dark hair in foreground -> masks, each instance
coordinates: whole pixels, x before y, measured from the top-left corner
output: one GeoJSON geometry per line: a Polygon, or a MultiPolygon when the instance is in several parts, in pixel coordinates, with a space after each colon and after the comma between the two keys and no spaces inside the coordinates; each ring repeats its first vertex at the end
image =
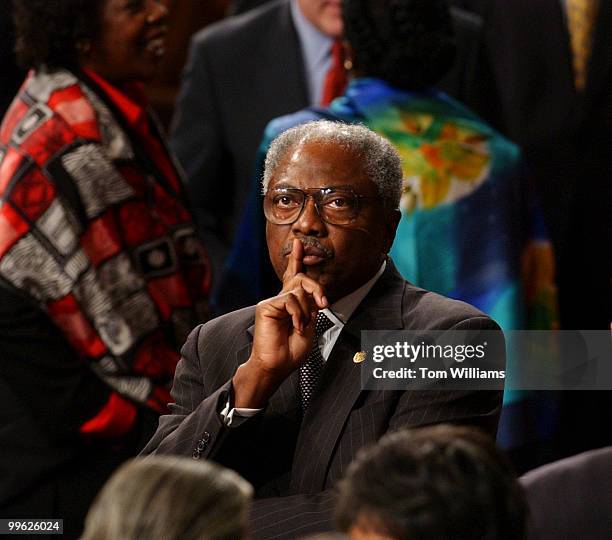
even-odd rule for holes
{"type": "Polygon", "coordinates": [[[50,68],[72,67],[77,64],[79,44],[92,40],[98,35],[102,8],[105,0],[13,0],[16,35],[16,52],[18,61],[22,67],[27,68],[45,65],[50,68]]]}
{"type": "Polygon", "coordinates": [[[343,0],[344,35],[353,48],[353,68],[365,76],[377,77],[396,87],[407,90],[423,90],[437,83],[452,67],[455,57],[455,42],[450,13],[446,0],[343,0]]]}
{"type": "Polygon", "coordinates": [[[523,493],[511,468],[488,436],[473,428],[440,425],[420,429],[399,431],[383,437],[378,444],[359,453],[341,484],[339,503],[336,510],[336,518],[341,530],[346,531],[358,523],[372,530],[396,539],[438,540],[444,538],[458,539],[519,540],[525,538],[526,505],[523,493]]]}
{"type": "Polygon", "coordinates": [[[184,458],[165,456],[152,456],[131,460],[118,469],[98,495],[87,516],[82,540],[238,540],[246,537],[246,522],[253,490],[248,482],[234,472],[208,461],[202,462],[184,458]]]}

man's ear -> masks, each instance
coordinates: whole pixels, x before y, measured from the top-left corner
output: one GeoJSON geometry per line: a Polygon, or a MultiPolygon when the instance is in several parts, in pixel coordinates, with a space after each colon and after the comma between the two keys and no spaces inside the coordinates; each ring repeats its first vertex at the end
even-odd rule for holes
{"type": "Polygon", "coordinates": [[[386,216],[385,224],[387,241],[385,246],[385,253],[388,254],[394,241],[396,233],[401,217],[401,211],[395,209],[388,212],[386,216]]]}

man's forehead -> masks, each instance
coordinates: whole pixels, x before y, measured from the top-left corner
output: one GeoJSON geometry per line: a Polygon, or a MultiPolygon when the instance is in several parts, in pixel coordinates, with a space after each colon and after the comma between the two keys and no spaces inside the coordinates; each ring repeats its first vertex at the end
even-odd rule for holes
{"type": "Polygon", "coordinates": [[[327,140],[303,140],[296,143],[287,148],[279,162],[272,176],[270,185],[292,184],[299,183],[314,187],[320,187],[330,185],[347,187],[362,186],[366,183],[373,183],[369,176],[367,169],[367,158],[363,154],[339,141],[327,140]]]}
{"type": "Polygon", "coordinates": [[[333,155],[343,155],[350,156],[354,161],[363,162],[366,160],[366,156],[362,148],[358,147],[355,141],[351,141],[349,138],[331,135],[327,136],[323,135],[308,135],[295,141],[287,147],[284,153],[284,159],[289,160],[300,159],[303,154],[322,153],[331,160],[333,155]]]}
{"type": "Polygon", "coordinates": [[[317,186],[307,186],[297,185],[300,183],[285,179],[281,179],[273,185],[273,189],[278,190],[303,189],[307,191],[321,189],[333,188],[334,191],[349,191],[354,190],[355,186],[349,182],[342,183],[328,182],[323,179],[321,181],[317,186]]]}

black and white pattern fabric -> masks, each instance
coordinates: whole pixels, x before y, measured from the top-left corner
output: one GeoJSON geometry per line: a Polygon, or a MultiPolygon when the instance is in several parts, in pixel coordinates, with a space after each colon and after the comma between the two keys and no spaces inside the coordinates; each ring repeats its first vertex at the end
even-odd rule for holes
{"type": "Polygon", "coordinates": [[[319,347],[318,340],[322,334],[335,324],[322,312],[319,312],[316,319],[314,344],[307,360],[300,368],[300,393],[303,412],[307,409],[309,402],[319,380],[325,364],[319,347]]]}

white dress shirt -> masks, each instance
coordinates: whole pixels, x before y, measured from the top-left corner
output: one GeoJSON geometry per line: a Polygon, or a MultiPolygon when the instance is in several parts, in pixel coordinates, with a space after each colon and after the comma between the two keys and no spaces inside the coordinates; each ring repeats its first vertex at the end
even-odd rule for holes
{"type": "MultiPolygon", "coordinates": [[[[383,261],[378,271],[370,280],[353,292],[334,303],[331,307],[321,310],[334,324],[319,337],[318,344],[324,361],[326,362],[344,326],[348,321],[356,309],[373,287],[384,271],[386,267],[386,261],[383,261]]],[[[224,408],[220,413],[223,420],[226,426],[236,427],[263,409],[237,408],[230,409],[230,402],[229,398],[224,408]]]]}

